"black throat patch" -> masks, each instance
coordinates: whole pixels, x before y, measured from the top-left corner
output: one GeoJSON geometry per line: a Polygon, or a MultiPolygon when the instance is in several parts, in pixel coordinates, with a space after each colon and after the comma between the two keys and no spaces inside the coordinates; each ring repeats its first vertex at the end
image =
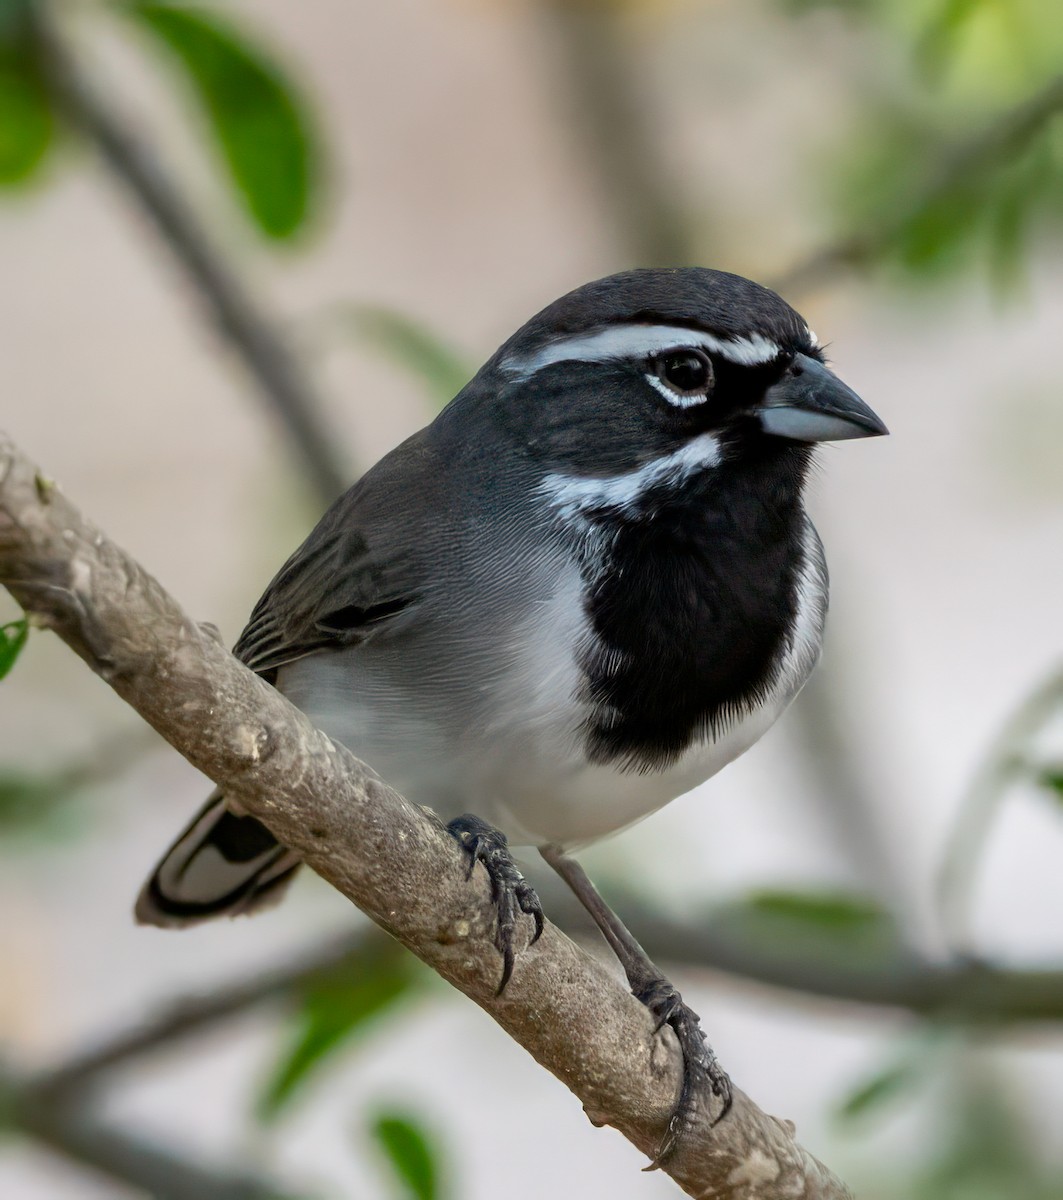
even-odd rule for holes
{"type": "Polygon", "coordinates": [[[609,535],[609,551],[589,572],[585,604],[597,640],[580,663],[585,675],[584,696],[596,706],[585,727],[589,760],[643,773],[668,767],[694,742],[713,736],[756,707],[770,693],[794,629],[805,520],[799,497],[809,457],[805,449],[789,448],[756,461],[724,465],[681,495],[663,495],[631,520],[616,512],[591,518],[609,535]]]}

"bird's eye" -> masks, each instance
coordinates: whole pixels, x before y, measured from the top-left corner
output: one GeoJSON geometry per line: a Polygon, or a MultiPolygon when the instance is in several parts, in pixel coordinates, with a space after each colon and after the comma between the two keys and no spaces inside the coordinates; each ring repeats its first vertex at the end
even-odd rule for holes
{"type": "Polygon", "coordinates": [[[671,394],[666,397],[672,402],[684,406],[701,401],[711,389],[714,381],[714,373],[712,363],[708,355],[701,351],[684,349],[663,354],[654,359],[653,368],[655,379],[660,381],[671,394]]]}

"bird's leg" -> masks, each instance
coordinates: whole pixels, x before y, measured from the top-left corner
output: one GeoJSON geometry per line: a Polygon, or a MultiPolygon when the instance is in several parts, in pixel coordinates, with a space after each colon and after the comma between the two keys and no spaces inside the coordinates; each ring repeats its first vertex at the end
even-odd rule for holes
{"type": "Polygon", "coordinates": [[[732,1105],[732,1087],[728,1075],[720,1065],[702,1033],[698,1015],[683,1002],[681,995],[652,961],[634,937],[604,901],[578,862],[562,853],[557,847],[547,846],[540,849],[543,858],[566,882],[590,914],[622,965],[633,993],[655,1015],[658,1030],[667,1025],[675,1031],[683,1056],[683,1071],[679,1094],[664,1138],[648,1170],[660,1166],[674,1150],[681,1136],[692,1122],[704,1080],[722,1103],[714,1123],[726,1115],[732,1105]]]}
{"type": "Polygon", "coordinates": [[[520,911],[532,917],[535,925],[535,931],[528,944],[534,944],[544,929],[544,916],[537,894],[524,878],[510,853],[505,835],[475,815],[465,814],[447,823],[447,829],[467,854],[467,879],[471,876],[477,862],[482,863],[489,877],[497,916],[495,944],[503,959],[502,975],[496,994],[502,993],[511,977],[515,960],[514,937],[520,911]]]}

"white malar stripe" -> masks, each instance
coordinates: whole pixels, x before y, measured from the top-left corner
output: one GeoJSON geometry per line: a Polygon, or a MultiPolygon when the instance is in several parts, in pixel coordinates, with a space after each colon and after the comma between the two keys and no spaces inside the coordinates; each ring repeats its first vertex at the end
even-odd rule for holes
{"type": "Polygon", "coordinates": [[[769,363],[780,355],[782,349],[774,341],[760,334],[735,339],[719,337],[704,331],[681,327],[630,324],[608,327],[595,333],[583,334],[559,340],[527,356],[513,358],[503,363],[503,368],[527,378],[547,366],[566,361],[601,362],[620,359],[644,359],[672,350],[699,348],[739,365],[754,366],[769,363]]]}
{"type": "Polygon", "coordinates": [[[569,520],[597,510],[607,509],[628,514],[636,514],[641,498],[649,489],[664,484],[678,484],[703,470],[716,466],[721,458],[719,443],[713,435],[706,433],[691,439],[679,450],[651,461],[636,470],[619,475],[602,477],[575,476],[553,473],[545,477],[540,489],[562,519],[569,520]]]}

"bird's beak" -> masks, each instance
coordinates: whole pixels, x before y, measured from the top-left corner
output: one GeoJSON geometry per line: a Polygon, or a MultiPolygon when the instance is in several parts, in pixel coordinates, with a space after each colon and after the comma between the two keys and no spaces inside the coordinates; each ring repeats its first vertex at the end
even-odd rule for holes
{"type": "Polygon", "coordinates": [[[822,364],[809,356],[798,353],[783,377],[766,392],[756,411],[763,430],[769,434],[803,442],[814,442],[851,439],[888,434],[888,429],[874,411],[822,364]]]}

